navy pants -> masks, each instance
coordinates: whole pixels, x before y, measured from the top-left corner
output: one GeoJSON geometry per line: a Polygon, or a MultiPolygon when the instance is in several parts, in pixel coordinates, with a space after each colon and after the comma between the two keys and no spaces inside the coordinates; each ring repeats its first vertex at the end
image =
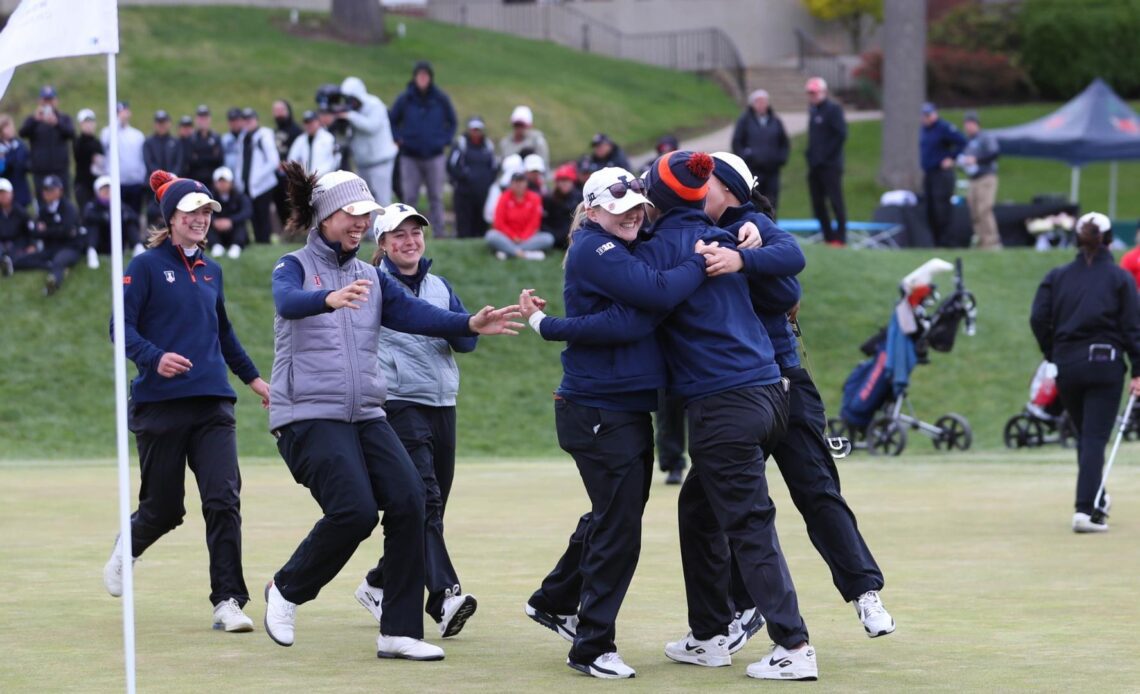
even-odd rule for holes
{"type": "Polygon", "coordinates": [[[250,599],[243,575],[241,552],[240,478],[236,444],[234,405],[228,398],[196,397],[157,402],[131,403],[129,422],[140,455],[141,479],[138,510],[131,517],[132,554],[137,558],[158,539],[181,524],[185,515],[185,473],[187,466],[194,473],[199,491],[206,532],[211,586],[210,601],[213,606],[232,597],[242,606],[250,599]]]}
{"type": "Polygon", "coordinates": [[[74,246],[58,246],[13,258],[13,265],[15,270],[33,270],[37,269],[46,270],[54,277],[58,286],[62,286],[66,270],[78,262],[85,252],[74,246]]]}
{"type": "Polygon", "coordinates": [[[734,615],[730,592],[730,560],[735,557],[745,589],[767,621],[771,640],[791,649],[809,638],[792,581],[775,530],[775,508],[770,498],[765,477],[764,445],[783,436],[787,423],[788,395],[784,383],[737,389],[695,400],[688,404],[691,469],[678,497],[682,566],[685,580],[690,629],[698,640],[725,634],[734,615]]]}
{"type": "Polygon", "coordinates": [[[424,484],[402,444],[385,418],[353,423],[329,420],[307,420],[295,422],[277,429],[278,448],[295,480],[307,488],[325,513],[273,579],[285,599],[298,604],[313,600],[324,586],[335,577],[378,523],[378,512],[383,511],[384,553],[387,557],[381,634],[423,639],[423,623],[420,611],[424,587],[424,533],[425,501],[424,484]]]}
{"type": "MultiPolygon", "coordinates": [[[[456,414],[455,407],[434,407],[403,401],[390,400],[384,405],[388,420],[414,464],[425,486],[425,562],[426,584],[429,595],[425,610],[437,623],[441,620],[446,590],[451,589],[460,583],[444,541],[443,516],[454,476],[455,464],[456,414]]],[[[384,589],[384,559],[382,556],[376,567],[368,573],[366,581],[375,588],[384,589]]]]}
{"type": "Polygon", "coordinates": [[[1076,488],[1075,511],[1091,515],[1102,478],[1106,447],[1118,412],[1125,374],[1125,367],[1119,355],[1114,362],[1090,362],[1086,359],[1070,362],[1058,362],[1057,384],[1060,396],[1077,433],[1078,476],[1076,488]]]}
{"type": "Polygon", "coordinates": [[[948,233],[952,218],[953,210],[951,199],[954,194],[956,179],[953,169],[939,169],[925,171],[923,179],[923,190],[926,201],[928,222],[932,232],[935,246],[943,246],[950,245],[948,233]]]}
{"type": "Polygon", "coordinates": [[[588,664],[604,653],[616,651],[616,619],[640,557],[642,513],[648,497],[653,465],[653,433],[650,415],[645,412],[621,412],[580,405],[558,398],[555,402],[556,427],[560,446],[574,458],[591,503],[591,512],[581,517],[567,549],[554,570],[529,601],[536,608],[561,614],[577,614],[579,619],[576,638],[569,655],[571,661],[588,664]]]}

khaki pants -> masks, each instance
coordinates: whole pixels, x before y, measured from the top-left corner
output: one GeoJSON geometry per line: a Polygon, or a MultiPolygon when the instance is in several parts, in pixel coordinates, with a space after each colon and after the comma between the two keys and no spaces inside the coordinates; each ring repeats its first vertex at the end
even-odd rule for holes
{"type": "Polygon", "coordinates": [[[972,227],[979,248],[988,249],[1001,249],[1002,245],[993,211],[998,185],[998,180],[996,174],[987,174],[975,179],[970,180],[967,200],[970,211],[972,227]]]}

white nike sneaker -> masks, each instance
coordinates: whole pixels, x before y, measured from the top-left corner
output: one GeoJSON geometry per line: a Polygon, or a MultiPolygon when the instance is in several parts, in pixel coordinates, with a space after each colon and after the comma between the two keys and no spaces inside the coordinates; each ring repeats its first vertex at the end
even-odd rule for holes
{"type": "Polygon", "coordinates": [[[567,665],[576,670],[594,677],[604,679],[620,679],[637,677],[635,670],[624,663],[619,654],[615,652],[608,652],[599,656],[589,664],[580,664],[567,659],[567,665]]]}
{"type": "Polygon", "coordinates": [[[676,642],[668,642],[665,647],[665,653],[668,658],[676,662],[693,664],[708,667],[718,667],[731,665],[731,656],[728,651],[727,636],[719,635],[707,640],[697,640],[690,631],[684,638],[676,642]]]}
{"type": "Polygon", "coordinates": [[[441,620],[438,626],[442,638],[447,638],[458,634],[464,626],[466,621],[473,615],[477,608],[477,600],[473,595],[461,593],[459,584],[446,591],[441,620]]]}
{"type": "Polygon", "coordinates": [[[566,640],[573,643],[576,635],[576,628],[578,624],[578,618],[576,614],[566,615],[559,615],[539,610],[527,603],[524,609],[527,616],[539,624],[553,631],[566,640]]]}
{"type": "Polygon", "coordinates": [[[764,618],[755,607],[738,613],[728,627],[728,653],[732,655],[740,651],[747,643],[765,624],[764,618]]]}
{"type": "Polygon", "coordinates": [[[226,251],[225,247],[221,243],[217,243],[212,246],[211,251],[211,256],[217,258],[221,257],[225,255],[226,251]]]}
{"type": "Polygon", "coordinates": [[[368,584],[367,580],[363,580],[354,593],[355,597],[360,604],[371,613],[378,623],[381,623],[382,613],[383,589],[375,588],[368,584]]]}
{"type": "Polygon", "coordinates": [[[1109,527],[1105,521],[1105,514],[1102,512],[1095,512],[1092,515],[1079,512],[1073,514],[1072,523],[1072,528],[1075,533],[1101,533],[1109,531],[1109,527]]]}
{"type": "Polygon", "coordinates": [[[295,632],[296,604],[285,599],[271,580],[265,588],[266,610],[264,620],[264,625],[266,632],[273,641],[279,645],[287,647],[293,645],[295,632]]]}
{"type": "Polygon", "coordinates": [[[100,266],[99,258],[95,248],[88,248],[86,256],[87,267],[93,270],[98,269],[100,266]]]}
{"type": "Polygon", "coordinates": [[[213,626],[214,630],[222,630],[233,633],[240,632],[253,632],[253,622],[242,610],[236,599],[230,598],[218,603],[214,608],[213,614],[214,618],[213,626]]]}
{"type": "Polygon", "coordinates": [[[377,658],[403,659],[419,661],[436,661],[444,659],[444,651],[439,647],[419,639],[401,636],[386,636],[381,633],[377,640],[377,658]]]}
{"type": "MultiPolygon", "coordinates": [[[[110,556],[103,569],[103,577],[105,588],[112,597],[121,597],[123,591],[122,578],[123,573],[122,548],[121,536],[117,536],[110,556]]],[[[132,565],[137,561],[137,557],[132,560],[132,565]]]]}
{"type": "Polygon", "coordinates": [[[767,657],[749,665],[746,672],[749,677],[758,679],[804,681],[813,681],[818,679],[818,671],[814,646],[806,645],[791,652],[778,644],[772,646],[767,657]]]}
{"type": "Polygon", "coordinates": [[[885,609],[877,591],[868,591],[852,602],[868,636],[872,638],[892,633],[895,629],[895,623],[892,617],[885,609]]]}
{"type": "Polygon", "coordinates": [[[239,259],[242,253],[242,249],[239,245],[234,245],[230,247],[226,255],[231,259],[239,259]]]}

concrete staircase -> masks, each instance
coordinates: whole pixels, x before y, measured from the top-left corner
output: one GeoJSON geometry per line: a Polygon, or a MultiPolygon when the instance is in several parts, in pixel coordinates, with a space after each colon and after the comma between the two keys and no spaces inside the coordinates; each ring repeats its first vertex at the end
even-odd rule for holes
{"type": "Polygon", "coordinates": [[[806,111],[807,107],[804,85],[808,76],[794,67],[774,66],[748,68],[746,76],[747,93],[762,88],[769,92],[771,106],[779,113],[798,111],[806,111]]]}

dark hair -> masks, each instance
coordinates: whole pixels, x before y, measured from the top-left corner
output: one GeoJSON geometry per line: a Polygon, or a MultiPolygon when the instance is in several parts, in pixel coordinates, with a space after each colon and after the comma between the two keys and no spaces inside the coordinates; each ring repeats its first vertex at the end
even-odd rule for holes
{"type": "Polygon", "coordinates": [[[287,195],[290,208],[290,213],[285,225],[286,232],[294,234],[306,234],[312,226],[315,218],[315,209],[312,203],[312,194],[318,180],[316,174],[309,174],[299,162],[289,161],[283,165],[287,195]]]}
{"type": "Polygon", "coordinates": [[[763,194],[759,190],[759,188],[753,188],[751,195],[751,199],[757,210],[775,222],[775,209],[771,201],[763,194]]]}
{"type": "Polygon", "coordinates": [[[1086,261],[1091,263],[1093,257],[1104,247],[1108,246],[1112,240],[1112,230],[1101,232],[1098,226],[1093,221],[1088,221],[1076,230],[1076,244],[1086,261]]]}

